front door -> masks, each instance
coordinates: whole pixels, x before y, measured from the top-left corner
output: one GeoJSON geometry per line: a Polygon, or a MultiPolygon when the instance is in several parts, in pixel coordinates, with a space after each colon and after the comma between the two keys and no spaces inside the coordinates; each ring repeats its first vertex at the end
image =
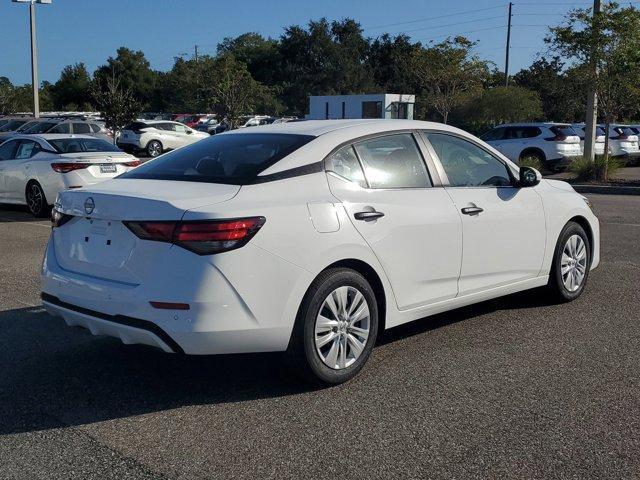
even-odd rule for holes
{"type": "Polygon", "coordinates": [[[31,168],[32,158],[41,151],[40,143],[30,140],[21,140],[15,152],[13,159],[6,162],[6,167],[4,172],[6,189],[6,199],[13,202],[21,202],[25,201],[25,192],[27,177],[31,168]]]}
{"type": "Polygon", "coordinates": [[[462,227],[461,218],[444,188],[433,185],[414,135],[410,133],[400,133],[371,138],[342,148],[331,156],[328,177],[331,192],[341,201],[352,223],[371,248],[381,263],[391,284],[399,310],[404,310],[453,298],[457,295],[457,282],[460,270],[462,242],[462,227]]]}
{"type": "Polygon", "coordinates": [[[546,244],[546,226],[542,201],[535,188],[519,188],[514,186],[513,175],[505,163],[480,146],[465,139],[450,134],[424,132],[442,166],[449,185],[445,188],[461,215],[463,226],[463,257],[459,285],[459,296],[487,290],[537,277],[541,269],[546,244]]]}

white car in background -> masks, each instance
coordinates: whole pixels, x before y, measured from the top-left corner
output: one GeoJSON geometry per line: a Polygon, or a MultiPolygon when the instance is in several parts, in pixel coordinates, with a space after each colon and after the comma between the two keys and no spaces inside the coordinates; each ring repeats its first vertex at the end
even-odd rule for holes
{"type": "Polygon", "coordinates": [[[580,136],[569,124],[553,123],[521,123],[500,125],[483,134],[480,138],[499,151],[518,165],[521,159],[532,158],[538,161],[543,168],[550,171],[559,171],[575,158],[582,156],[583,152],[580,141],[580,136]]]}
{"type": "Polygon", "coordinates": [[[132,169],[140,164],[138,159],[117,149],[112,143],[89,136],[54,134],[18,135],[0,144],[0,203],[27,205],[31,213],[36,217],[47,215],[59,192],[69,189],[76,189],[107,180],[132,169]]]}
{"type": "Polygon", "coordinates": [[[350,379],[363,367],[381,331],[423,317],[522,290],[549,285],[549,293],[566,302],[580,296],[590,271],[599,264],[599,224],[586,199],[565,182],[542,180],[540,173],[529,167],[519,168],[490,146],[462,130],[442,124],[407,120],[321,120],[278,124],[232,131],[169,153],[115,179],[90,188],[61,192],[52,215],[53,227],[42,270],[42,300],[47,311],[94,333],[117,337],[127,344],[148,344],[169,352],[193,354],[287,351],[293,364],[312,378],[334,384],[350,379]]]}
{"type": "Polygon", "coordinates": [[[150,157],[156,157],[169,150],[177,149],[196,142],[210,136],[208,133],[195,130],[183,124],[178,122],[159,120],[158,121],[152,120],[147,121],[139,120],[133,122],[123,129],[117,140],[118,146],[124,150],[134,153],[144,151],[150,157]]]}
{"type": "Polygon", "coordinates": [[[610,125],[609,132],[609,146],[611,155],[615,157],[621,157],[634,158],[640,156],[639,139],[638,135],[632,127],[625,125],[610,125]]]}
{"type": "MultiPolygon", "coordinates": [[[[604,155],[605,137],[605,132],[603,128],[599,126],[596,126],[596,133],[594,147],[594,153],[597,155],[604,155]]],[[[573,129],[580,135],[580,144],[583,151],[584,151],[584,146],[586,131],[586,127],[584,123],[580,124],[572,124],[573,129]]]]}

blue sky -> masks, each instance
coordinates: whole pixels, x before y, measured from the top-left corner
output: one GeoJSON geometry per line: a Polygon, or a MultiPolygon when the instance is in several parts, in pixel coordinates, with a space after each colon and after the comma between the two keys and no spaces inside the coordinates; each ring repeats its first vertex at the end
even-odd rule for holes
{"type": "MultiPolygon", "coordinates": [[[[215,53],[216,45],[226,36],[235,36],[248,31],[255,31],[267,36],[278,37],[285,26],[305,23],[310,19],[325,17],[329,19],[356,18],[365,29],[365,34],[374,37],[386,31],[393,33],[407,32],[414,40],[442,40],[448,35],[464,34],[479,43],[476,53],[494,62],[503,70],[507,9],[507,2],[496,0],[334,0],[231,0],[53,0],[53,5],[37,5],[37,20],[40,78],[54,82],[65,65],[84,61],[91,72],[120,46],[144,51],[153,68],[165,70],[170,68],[176,55],[192,55],[196,43],[202,53],[215,53]]],[[[548,26],[561,22],[563,13],[578,6],[589,6],[590,0],[514,0],[511,60],[511,73],[529,65],[537,55],[545,51],[543,39],[548,26]]],[[[0,0],[0,76],[6,76],[17,85],[30,81],[28,5],[0,0]]]]}

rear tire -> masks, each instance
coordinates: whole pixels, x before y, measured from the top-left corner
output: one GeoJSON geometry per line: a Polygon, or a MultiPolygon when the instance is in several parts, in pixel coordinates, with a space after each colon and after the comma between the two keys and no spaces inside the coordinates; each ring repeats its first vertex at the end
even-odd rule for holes
{"type": "Polygon", "coordinates": [[[46,197],[42,188],[38,182],[32,181],[27,184],[25,195],[27,206],[31,214],[36,218],[45,217],[49,214],[49,206],[46,197]]]}
{"type": "Polygon", "coordinates": [[[159,141],[155,140],[150,140],[152,141],[149,141],[146,147],[146,152],[148,156],[154,158],[162,154],[163,152],[163,147],[161,143],[159,141]]]}
{"type": "Polygon", "coordinates": [[[378,311],[374,291],[365,278],[358,272],[345,268],[334,268],[322,272],[311,285],[304,298],[298,313],[287,353],[291,365],[305,380],[326,385],[334,385],[346,382],[358,374],[370,356],[378,333],[378,311]]]}
{"type": "Polygon", "coordinates": [[[554,296],[561,302],[569,302],[578,298],[582,293],[586,285],[591,264],[591,246],[587,235],[582,226],[572,221],[567,223],[560,234],[555,250],[553,263],[550,275],[549,287],[554,296]]]}

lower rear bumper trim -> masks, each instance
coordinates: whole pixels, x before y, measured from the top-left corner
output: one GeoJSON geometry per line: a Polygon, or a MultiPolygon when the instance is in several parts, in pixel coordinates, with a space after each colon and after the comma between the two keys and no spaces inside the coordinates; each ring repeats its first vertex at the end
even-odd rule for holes
{"type": "Polygon", "coordinates": [[[183,348],[160,327],[156,324],[150,321],[121,315],[111,315],[95,311],[65,302],[52,295],[42,292],[40,297],[43,301],[59,307],[102,320],[139,329],[148,331],[152,333],[162,340],[166,345],[172,349],[174,353],[184,353],[183,348]]]}

